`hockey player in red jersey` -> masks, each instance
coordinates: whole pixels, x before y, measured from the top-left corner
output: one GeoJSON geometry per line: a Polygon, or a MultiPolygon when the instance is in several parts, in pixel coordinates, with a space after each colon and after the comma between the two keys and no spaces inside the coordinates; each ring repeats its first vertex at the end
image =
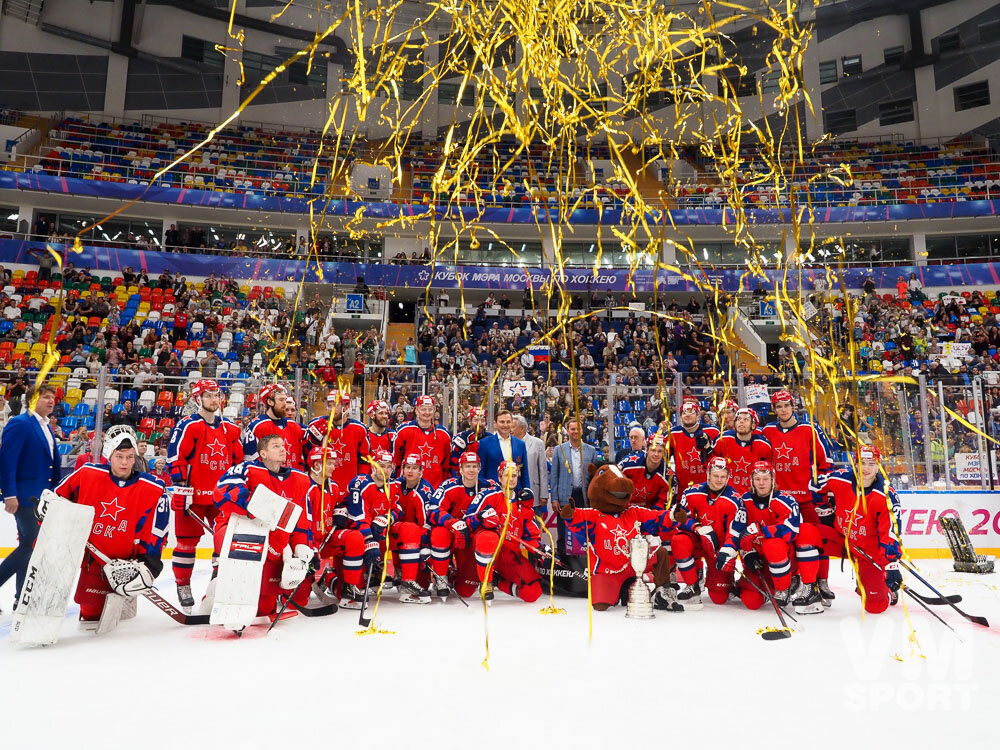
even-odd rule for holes
{"type": "Polygon", "coordinates": [[[471,546],[470,533],[464,518],[470,504],[483,489],[497,486],[492,482],[485,485],[479,482],[480,462],[479,455],[471,450],[460,455],[458,462],[459,477],[445,480],[431,496],[428,508],[428,519],[432,526],[430,531],[431,579],[433,592],[443,599],[450,595],[449,568],[453,554],[458,575],[474,576],[475,560],[471,546]]]}
{"type": "MultiPolygon", "coordinates": [[[[162,484],[151,476],[135,469],[137,438],[130,426],[111,426],[104,439],[102,453],[108,464],[86,464],[62,480],[53,492],[72,502],[95,507],[94,524],[87,541],[112,561],[104,563],[89,551],[85,553],[75,597],[80,607],[80,622],[85,629],[96,629],[109,593],[134,598],[152,587],[154,580],[162,570],[161,553],[169,517],[168,503],[162,484]]],[[[48,505],[40,501],[37,513],[43,518],[48,505]]]]}
{"type": "MultiPolygon", "coordinates": [[[[307,504],[311,511],[313,523],[313,539],[317,545],[321,545],[317,551],[323,566],[316,575],[313,590],[321,597],[339,598],[340,606],[349,609],[360,609],[363,598],[361,582],[363,566],[377,565],[379,558],[379,544],[374,540],[360,500],[344,494],[331,480],[338,457],[333,449],[316,447],[311,450],[308,459],[312,483],[307,496],[307,504]]],[[[298,603],[305,604],[308,597],[304,596],[298,603]]]]}
{"type": "MultiPolygon", "coordinates": [[[[173,486],[191,488],[191,494],[173,493],[170,503],[173,512],[176,543],[172,559],[172,567],[176,583],[179,603],[184,611],[190,612],[194,602],[190,584],[197,546],[205,530],[199,518],[211,527],[218,513],[214,500],[219,479],[229,468],[243,460],[243,451],[237,427],[221,417],[222,393],[216,381],[202,378],[191,385],[190,398],[199,407],[197,412],[182,419],[172,432],[167,452],[167,466],[173,486]]],[[[213,566],[217,564],[217,548],[213,557],[213,566]]]]}
{"type": "Polygon", "coordinates": [[[348,416],[351,399],[349,394],[333,390],[329,393],[326,400],[331,409],[331,415],[317,417],[310,422],[306,430],[307,443],[312,447],[329,447],[335,456],[332,480],[341,492],[345,492],[348,485],[356,475],[368,472],[370,449],[367,428],[360,422],[348,416]]]}
{"type": "Polygon", "coordinates": [[[243,434],[242,439],[245,460],[251,461],[257,458],[259,440],[267,434],[278,434],[285,443],[285,466],[303,471],[304,465],[305,431],[295,419],[295,415],[289,404],[287,391],[280,384],[270,384],[262,387],[258,395],[258,402],[265,410],[248,424],[243,434]]]}
{"type": "Polygon", "coordinates": [[[691,487],[682,494],[679,511],[675,516],[681,526],[671,539],[672,554],[676,562],[678,575],[685,584],[677,591],[677,601],[686,609],[702,609],[699,575],[700,559],[708,563],[705,583],[710,599],[717,604],[725,604],[734,584],[733,569],[719,551],[724,546],[734,547],[729,539],[730,526],[742,507],[741,499],[728,484],[729,472],[728,462],[723,457],[714,457],[709,461],[707,482],[691,487]]]}
{"type": "Polygon", "coordinates": [[[764,427],[762,431],[772,446],[773,454],[772,462],[775,468],[778,485],[782,491],[794,497],[799,503],[803,520],[812,523],[818,523],[819,519],[813,505],[810,484],[815,475],[829,472],[830,464],[826,451],[817,431],[812,425],[798,422],[794,414],[793,397],[788,391],[778,391],[771,396],[772,405],[777,421],[764,427]]]}
{"type": "Polygon", "coordinates": [[[402,475],[388,484],[392,503],[387,511],[370,517],[373,536],[380,544],[387,542],[393,556],[393,567],[396,574],[392,584],[398,587],[400,592],[399,600],[403,603],[431,603],[430,592],[417,582],[420,571],[422,540],[427,523],[426,508],[432,489],[422,477],[423,469],[419,456],[410,454],[403,460],[402,475]]]}
{"type": "MultiPolygon", "coordinates": [[[[631,540],[640,534],[667,534],[674,527],[665,510],[654,510],[629,503],[635,487],[618,466],[612,464],[595,468],[592,464],[588,469],[592,475],[589,485],[588,498],[593,508],[575,508],[571,502],[560,510],[560,516],[570,524],[576,533],[582,533],[593,551],[591,559],[591,584],[593,609],[603,611],[619,602],[626,604],[628,588],[636,578],[630,562],[631,540]]],[[[658,588],[669,585],[669,554],[663,546],[649,557],[645,572],[653,573],[653,582],[658,588]]]]}
{"type": "Polygon", "coordinates": [[[714,435],[712,439],[716,439],[722,433],[735,429],[735,420],[737,413],[740,408],[738,402],[732,399],[728,399],[718,406],[717,412],[718,424],[717,431],[719,434],[714,435]]]}
{"type": "MultiPolygon", "coordinates": [[[[311,483],[307,474],[287,466],[285,442],[280,434],[272,433],[261,436],[255,443],[256,459],[245,461],[229,470],[221,479],[215,501],[220,512],[215,525],[215,548],[220,549],[225,538],[229,519],[234,515],[251,516],[247,506],[257,486],[263,486],[290,502],[300,506],[303,510],[294,529],[290,532],[279,529],[271,530],[268,535],[268,547],[262,575],[257,614],[261,616],[273,615],[277,607],[279,593],[290,594],[291,590],[281,588],[282,577],[288,578],[288,570],[296,570],[301,581],[314,555],[312,547],[312,518],[306,499],[311,483]]],[[[285,403],[283,396],[279,402],[285,403]]]]}
{"type": "Polygon", "coordinates": [[[404,457],[417,456],[423,470],[423,479],[436,489],[450,472],[452,443],[450,434],[444,427],[434,422],[435,408],[433,397],[426,395],[421,395],[416,399],[415,412],[416,419],[400,426],[397,430],[393,443],[394,463],[401,466],[404,457]]]}
{"type": "Polygon", "coordinates": [[[678,491],[682,492],[690,486],[704,483],[706,479],[705,462],[711,454],[712,446],[712,439],[701,426],[700,407],[696,399],[686,398],[682,405],[680,413],[680,426],[673,428],[668,436],[668,448],[674,460],[674,470],[678,483],[678,491]]]}
{"type": "Polygon", "coordinates": [[[723,567],[734,566],[737,553],[741,554],[744,566],[744,580],[740,582],[739,595],[744,604],[751,609],[759,609],[766,601],[760,591],[773,591],[779,604],[783,606],[788,602],[793,554],[800,527],[799,505],[793,498],[779,491],[774,480],[774,469],[768,461],[760,461],[754,464],[751,474],[751,489],[741,497],[743,507],[731,525],[731,538],[719,553],[726,561],[723,567]]]}
{"type": "Polygon", "coordinates": [[[665,459],[665,440],[662,433],[656,432],[648,438],[646,451],[633,453],[625,457],[618,465],[624,476],[632,482],[633,486],[631,497],[632,504],[666,511],[671,501],[670,481],[665,459]]]}
{"type": "Polygon", "coordinates": [[[744,408],[737,411],[734,421],[735,429],[724,433],[714,444],[713,455],[726,457],[729,461],[730,471],[730,485],[741,495],[750,490],[751,480],[750,474],[753,467],[759,461],[770,461],[772,456],[771,444],[757,429],[758,420],[755,410],[744,408]]]}
{"type": "MultiPolygon", "coordinates": [[[[540,540],[540,531],[534,519],[532,490],[523,490],[520,497],[516,493],[519,469],[515,463],[503,461],[498,470],[499,485],[481,491],[467,510],[466,520],[472,533],[477,572],[483,598],[488,601],[493,599],[494,580],[501,591],[530,603],[536,601],[542,593],[540,577],[531,562],[531,548],[537,548],[540,540]],[[492,563],[491,576],[486,577],[492,563]]],[[[470,596],[476,588],[463,578],[456,582],[456,591],[463,596],[470,596]]]]}
{"type": "Polygon", "coordinates": [[[900,540],[900,504],[897,494],[884,477],[880,465],[881,455],[876,447],[864,445],[859,448],[860,480],[853,469],[844,469],[819,478],[819,490],[833,494],[835,505],[834,527],[803,523],[797,557],[805,591],[796,602],[796,611],[807,613],[821,612],[824,605],[829,606],[818,584],[808,584],[812,577],[810,567],[816,567],[815,556],[820,553],[832,556],[849,557],[856,568],[859,590],[866,611],[875,614],[882,612],[897,601],[902,578],[898,568],[898,561],[902,555],[900,540]]]}
{"type": "Polygon", "coordinates": [[[462,454],[468,452],[478,452],[478,440],[485,435],[485,426],[486,412],[482,407],[474,406],[469,409],[467,418],[469,427],[455,434],[452,439],[452,463],[453,471],[457,473],[459,469],[459,460],[462,454]]]}
{"type": "Polygon", "coordinates": [[[368,434],[369,446],[372,456],[378,451],[385,451],[392,452],[392,442],[396,431],[389,428],[390,414],[389,404],[383,400],[373,400],[368,405],[366,411],[369,419],[368,434]]]}

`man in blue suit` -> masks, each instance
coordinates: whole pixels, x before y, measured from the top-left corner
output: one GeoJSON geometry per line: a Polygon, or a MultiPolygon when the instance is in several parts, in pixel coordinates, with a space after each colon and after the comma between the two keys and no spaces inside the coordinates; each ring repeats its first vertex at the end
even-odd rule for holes
{"type": "Polygon", "coordinates": [[[505,409],[498,412],[495,419],[495,432],[488,435],[479,441],[477,450],[481,465],[480,480],[498,481],[498,470],[503,461],[513,461],[519,468],[519,476],[516,488],[518,495],[523,490],[530,487],[530,481],[525,442],[512,435],[513,419],[510,411],[505,409]]]}
{"type": "Polygon", "coordinates": [[[39,531],[39,524],[34,513],[36,500],[45,489],[53,489],[61,479],[60,459],[54,434],[48,424],[48,418],[56,404],[56,390],[51,386],[44,385],[29,390],[25,398],[30,407],[32,400],[37,398],[35,405],[7,422],[0,439],[0,487],[6,512],[14,515],[18,536],[18,546],[0,565],[0,587],[12,576],[16,575],[16,601],[20,593],[35,540],[39,531]]]}

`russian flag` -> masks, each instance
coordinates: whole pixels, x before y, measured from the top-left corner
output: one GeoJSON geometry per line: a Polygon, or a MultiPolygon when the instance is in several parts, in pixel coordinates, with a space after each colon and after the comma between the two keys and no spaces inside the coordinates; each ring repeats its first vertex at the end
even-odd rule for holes
{"type": "Polygon", "coordinates": [[[549,347],[545,345],[530,347],[528,351],[532,356],[535,362],[536,363],[545,362],[549,362],[550,356],[549,347]]]}

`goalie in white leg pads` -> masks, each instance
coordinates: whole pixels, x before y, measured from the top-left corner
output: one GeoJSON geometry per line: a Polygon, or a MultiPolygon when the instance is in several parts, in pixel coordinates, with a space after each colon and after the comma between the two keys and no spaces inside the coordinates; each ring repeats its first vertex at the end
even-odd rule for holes
{"type": "Polygon", "coordinates": [[[215,526],[216,545],[220,550],[218,574],[212,605],[212,622],[236,629],[249,625],[255,616],[269,616],[275,613],[279,593],[288,594],[305,576],[312,551],[311,517],[304,501],[310,486],[309,478],[301,471],[285,467],[285,444],[279,435],[265,435],[258,442],[258,459],[239,464],[227,472],[220,482],[221,497],[216,500],[220,513],[215,526]],[[240,533],[226,534],[232,523],[241,525],[240,533]],[[253,510],[260,510],[267,520],[257,518],[253,510]],[[287,547],[290,553],[286,564],[283,554],[287,547]],[[244,524],[250,518],[253,524],[244,524]]]}
{"type": "MultiPolygon", "coordinates": [[[[137,437],[130,427],[118,425],[107,431],[102,452],[109,465],[86,464],[63,480],[55,489],[56,494],[72,502],[94,507],[94,519],[88,542],[112,560],[106,565],[89,552],[85,554],[75,598],[80,607],[80,621],[93,623],[99,621],[109,592],[132,598],[150,588],[162,569],[161,552],[169,517],[169,507],[163,484],[150,475],[135,470],[137,437]]],[[[38,508],[40,515],[46,512],[49,503],[41,501],[38,508]]]]}

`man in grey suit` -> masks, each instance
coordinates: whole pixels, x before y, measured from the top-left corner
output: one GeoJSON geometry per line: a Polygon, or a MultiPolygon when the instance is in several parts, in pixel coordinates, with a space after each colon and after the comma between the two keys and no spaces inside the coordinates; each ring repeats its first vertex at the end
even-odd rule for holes
{"type": "MultiPolygon", "coordinates": [[[[595,459],[596,451],[595,447],[582,441],[582,427],[578,419],[572,418],[566,425],[568,440],[554,449],[550,476],[550,484],[552,507],[557,516],[562,507],[572,501],[576,507],[588,507],[587,490],[590,479],[588,467],[595,459]]],[[[561,517],[558,520],[558,552],[560,556],[566,556],[567,552],[565,523],[561,517]]]]}
{"type": "Polygon", "coordinates": [[[528,434],[528,425],[526,419],[520,415],[516,415],[513,420],[512,434],[525,443],[527,455],[527,465],[530,487],[534,495],[534,505],[537,514],[544,517],[548,505],[549,487],[548,469],[544,443],[540,438],[528,434]]]}

